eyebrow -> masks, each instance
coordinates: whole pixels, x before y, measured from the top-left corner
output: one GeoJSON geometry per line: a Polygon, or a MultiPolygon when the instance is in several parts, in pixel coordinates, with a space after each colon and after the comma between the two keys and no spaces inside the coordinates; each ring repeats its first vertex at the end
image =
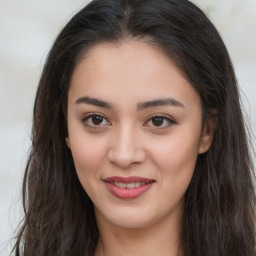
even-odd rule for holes
{"type": "Polygon", "coordinates": [[[147,108],[162,106],[166,106],[171,105],[171,106],[180,107],[184,108],[184,105],[180,102],[172,98],[165,98],[163,99],[159,99],[151,101],[140,103],[138,105],[138,110],[141,110],[147,108]]]}
{"type": "MultiPolygon", "coordinates": [[[[172,98],[163,98],[165,99],[160,99],[144,102],[138,104],[137,108],[138,110],[142,110],[148,108],[162,106],[166,106],[170,105],[171,106],[180,107],[184,108],[184,105],[180,102],[172,98]]],[[[114,108],[114,105],[112,104],[96,98],[93,98],[86,96],[78,98],[75,102],[75,104],[79,104],[83,103],[93,105],[104,108],[110,109],[114,108]]]]}
{"type": "Polygon", "coordinates": [[[99,99],[93,98],[86,96],[78,98],[75,102],[75,104],[85,103],[86,104],[94,105],[100,107],[109,109],[113,108],[113,105],[104,101],[99,99]]]}

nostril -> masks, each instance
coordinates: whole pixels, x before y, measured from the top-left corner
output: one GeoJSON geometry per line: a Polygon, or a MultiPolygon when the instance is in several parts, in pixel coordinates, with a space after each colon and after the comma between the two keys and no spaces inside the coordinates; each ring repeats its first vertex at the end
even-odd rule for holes
{"type": "Polygon", "coordinates": [[[112,138],[109,148],[108,154],[108,158],[110,162],[115,164],[124,168],[130,167],[133,164],[137,163],[142,163],[145,159],[145,152],[132,135],[133,133],[128,127],[126,132],[122,131],[119,135],[112,138]]]}
{"type": "Polygon", "coordinates": [[[109,160],[113,163],[114,163],[123,167],[127,167],[134,163],[136,160],[136,155],[135,157],[134,152],[126,150],[118,149],[114,149],[116,150],[111,150],[108,155],[109,160]]]}

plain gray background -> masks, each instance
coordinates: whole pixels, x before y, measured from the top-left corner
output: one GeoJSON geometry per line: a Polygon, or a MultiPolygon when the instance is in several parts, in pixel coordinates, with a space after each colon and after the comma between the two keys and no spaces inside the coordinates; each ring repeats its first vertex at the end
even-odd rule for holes
{"type": "MultiPolygon", "coordinates": [[[[23,173],[30,144],[30,132],[33,102],[37,85],[46,56],[55,38],[60,30],[75,13],[89,1],[78,0],[46,0],[42,1],[32,0],[0,0],[0,255],[7,256],[10,251],[12,241],[10,241],[18,222],[23,217],[20,202],[20,193],[23,173]]],[[[251,124],[252,130],[256,128],[256,43],[256,0],[241,0],[197,0],[198,5],[205,10],[221,34],[227,46],[234,64],[241,90],[245,113],[247,122],[251,124]]]]}

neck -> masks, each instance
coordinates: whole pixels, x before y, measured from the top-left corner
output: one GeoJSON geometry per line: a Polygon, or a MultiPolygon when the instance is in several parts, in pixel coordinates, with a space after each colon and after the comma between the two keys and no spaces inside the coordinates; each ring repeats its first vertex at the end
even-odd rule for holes
{"type": "Polygon", "coordinates": [[[105,220],[100,217],[99,219],[97,212],[96,215],[100,236],[98,244],[96,251],[95,256],[131,256],[129,255],[138,256],[149,256],[153,255],[166,256],[183,256],[179,248],[179,236],[180,232],[177,232],[180,230],[179,225],[180,222],[175,219],[160,222],[150,226],[141,228],[126,228],[114,226],[109,223],[105,220]]]}

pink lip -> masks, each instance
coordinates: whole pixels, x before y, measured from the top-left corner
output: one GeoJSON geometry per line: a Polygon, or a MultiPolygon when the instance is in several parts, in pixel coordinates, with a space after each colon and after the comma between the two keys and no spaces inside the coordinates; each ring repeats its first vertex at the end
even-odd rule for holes
{"type": "Polygon", "coordinates": [[[114,177],[110,177],[103,180],[109,182],[113,182],[130,183],[134,182],[147,183],[155,181],[153,179],[149,179],[141,177],[135,176],[124,177],[118,176],[112,176],[114,177]]]}
{"type": "Polygon", "coordinates": [[[122,199],[132,199],[138,197],[151,188],[151,187],[155,181],[154,180],[141,177],[133,176],[128,177],[112,176],[114,177],[110,177],[103,180],[108,190],[115,196],[122,199]],[[116,186],[113,182],[130,183],[137,182],[144,183],[146,184],[136,188],[120,188],[116,186]]]}

